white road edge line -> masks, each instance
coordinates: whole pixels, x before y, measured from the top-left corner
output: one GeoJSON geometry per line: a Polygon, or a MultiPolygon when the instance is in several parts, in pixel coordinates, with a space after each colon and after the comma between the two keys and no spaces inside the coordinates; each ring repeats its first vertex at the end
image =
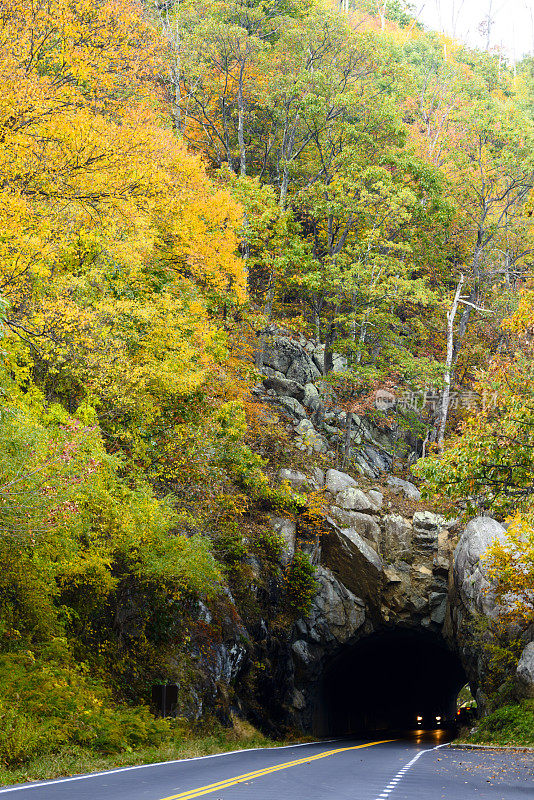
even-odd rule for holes
{"type": "Polygon", "coordinates": [[[389,795],[394,789],[400,780],[404,777],[406,773],[417,761],[420,757],[426,753],[434,751],[447,745],[449,743],[444,743],[435,747],[420,751],[417,755],[400,770],[390,781],[382,792],[379,793],[375,800],[383,800],[387,797],[389,799],[389,795]]]}
{"type": "Polygon", "coordinates": [[[72,776],[70,777],[23,784],[19,784],[0,789],[0,794],[49,786],[93,778],[116,774],[124,772],[161,766],[191,762],[232,755],[239,753],[266,751],[277,751],[305,746],[330,743],[340,741],[339,737],[331,740],[307,742],[277,747],[262,748],[260,747],[223,752],[205,756],[188,758],[137,765],[104,771],[72,776]]]}

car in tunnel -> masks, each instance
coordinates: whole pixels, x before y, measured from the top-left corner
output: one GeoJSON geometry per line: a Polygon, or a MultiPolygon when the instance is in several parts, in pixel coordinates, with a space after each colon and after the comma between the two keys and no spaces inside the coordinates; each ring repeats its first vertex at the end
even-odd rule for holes
{"type": "Polygon", "coordinates": [[[416,730],[435,730],[441,728],[449,727],[453,722],[441,711],[432,710],[434,711],[421,711],[421,713],[416,714],[413,721],[413,728],[416,730]]]}

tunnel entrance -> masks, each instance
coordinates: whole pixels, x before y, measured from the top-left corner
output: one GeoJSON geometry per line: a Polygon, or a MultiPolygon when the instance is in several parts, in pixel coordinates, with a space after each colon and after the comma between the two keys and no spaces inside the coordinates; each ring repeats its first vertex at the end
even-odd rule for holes
{"type": "Polygon", "coordinates": [[[319,735],[352,735],[384,730],[399,730],[445,726],[453,722],[456,714],[456,697],[468,680],[458,658],[439,635],[420,629],[397,628],[374,633],[346,648],[327,665],[320,683],[314,717],[315,732],[319,735]]]}

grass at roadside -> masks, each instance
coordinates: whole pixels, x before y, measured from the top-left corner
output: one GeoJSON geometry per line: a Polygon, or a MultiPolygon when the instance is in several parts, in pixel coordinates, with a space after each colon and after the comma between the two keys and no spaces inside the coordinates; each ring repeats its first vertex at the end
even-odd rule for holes
{"type": "Polygon", "coordinates": [[[55,753],[38,756],[17,767],[5,768],[0,765],[0,785],[19,783],[27,781],[48,779],[70,775],[109,770],[115,768],[206,755],[239,749],[280,746],[288,742],[274,741],[265,737],[249,724],[237,719],[232,728],[224,728],[216,723],[195,730],[178,722],[172,740],[161,745],[132,749],[107,756],[81,747],[66,747],[55,753]]]}
{"type": "Polygon", "coordinates": [[[461,735],[456,741],[475,744],[517,746],[527,746],[534,747],[534,700],[525,700],[519,704],[507,705],[501,707],[479,721],[474,732],[461,735]]]}

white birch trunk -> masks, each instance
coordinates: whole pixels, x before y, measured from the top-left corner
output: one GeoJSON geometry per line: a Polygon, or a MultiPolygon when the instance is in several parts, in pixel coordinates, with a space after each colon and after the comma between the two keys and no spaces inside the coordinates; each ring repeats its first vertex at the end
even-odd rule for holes
{"type": "Polygon", "coordinates": [[[450,403],[450,395],[453,369],[454,349],[454,323],[460,301],[461,293],[464,282],[464,275],[462,274],[457,286],[451,309],[447,314],[447,346],[446,365],[444,377],[444,386],[441,404],[437,443],[441,453],[444,447],[444,439],[450,403]]]}
{"type": "Polygon", "coordinates": [[[244,117],[245,113],[243,91],[244,73],[246,62],[246,54],[242,61],[241,59],[238,83],[237,103],[238,105],[238,135],[239,157],[240,168],[239,172],[242,177],[246,175],[246,154],[244,136],[244,117]]]}

